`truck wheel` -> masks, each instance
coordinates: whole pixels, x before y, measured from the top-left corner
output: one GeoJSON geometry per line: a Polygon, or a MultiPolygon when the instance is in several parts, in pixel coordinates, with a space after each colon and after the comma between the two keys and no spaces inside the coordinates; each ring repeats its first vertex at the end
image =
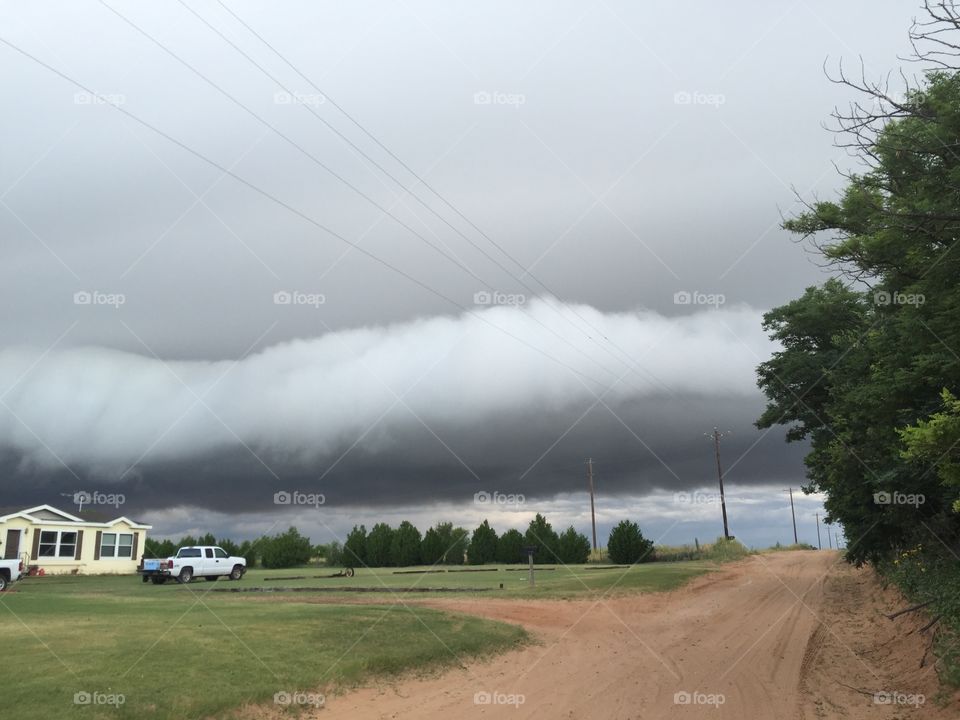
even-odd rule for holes
{"type": "Polygon", "coordinates": [[[177,580],[182,584],[186,584],[190,582],[193,578],[193,573],[192,568],[186,567],[180,571],[177,580]]]}
{"type": "Polygon", "coordinates": [[[229,576],[230,580],[240,580],[243,575],[243,569],[241,565],[237,565],[233,567],[233,568],[229,576]]]}
{"type": "Polygon", "coordinates": [[[0,592],[4,591],[7,587],[8,582],[5,576],[5,575],[0,574],[0,592]]]}
{"type": "Polygon", "coordinates": [[[167,578],[163,577],[152,577],[151,580],[153,584],[157,585],[161,585],[165,583],[167,578]]]}
{"type": "Polygon", "coordinates": [[[146,575],[142,575],[142,581],[143,583],[147,583],[149,579],[150,578],[146,575]]]}
{"type": "Polygon", "coordinates": [[[205,579],[208,581],[216,581],[218,578],[218,576],[214,575],[212,576],[205,576],[205,579]]]}

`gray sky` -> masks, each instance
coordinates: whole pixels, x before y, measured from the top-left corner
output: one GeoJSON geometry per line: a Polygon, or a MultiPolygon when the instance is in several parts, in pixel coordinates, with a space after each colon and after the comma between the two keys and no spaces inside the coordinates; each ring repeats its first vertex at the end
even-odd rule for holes
{"type": "Polygon", "coordinates": [[[690,539],[693,514],[668,531],[657,499],[711,484],[715,467],[705,432],[715,425],[733,431],[724,444],[732,485],[774,503],[743,517],[743,537],[756,544],[784,540],[762,516],[782,502],[780,488],[803,481],[802,450],[751,428],[762,407],[752,369],[772,351],[759,326],[760,315],[825,276],[777,225],[795,207],[793,191],[828,196],[840,185],[832,164],[850,165],[821,124],[851,95],[822,76],[823,60],[864,61],[872,78],[898,66],[915,6],[889,2],[692,4],[602,2],[588,3],[286,3],[283,8],[233,1],[228,6],[318,87],[319,93],[216,2],[190,2],[189,7],[250,56],[248,60],[182,5],[119,2],[97,3],[3,4],[2,38],[99,93],[94,97],[2,44],[0,74],[8,109],[0,116],[0,282],[0,389],[4,504],[55,502],[74,489],[122,490],[130,513],[154,519],[162,533],[209,528],[236,535],[260,532],[295,515],[269,500],[283,488],[325,493],[325,520],[302,519],[315,533],[341,532],[358,519],[405,513],[427,525],[441,512],[473,525],[486,514],[472,502],[476,491],[523,493],[528,501],[503,523],[522,522],[536,509],[586,530],[580,511],[584,457],[595,456],[604,475],[605,512],[641,515],[670,542],[690,539]],[[387,267],[117,111],[132,113],[395,268],[387,267]],[[472,227],[337,110],[337,103],[476,226],[472,227]],[[328,122],[399,181],[399,186],[323,123],[328,122]],[[134,28],[124,18],[209,79],[220,92],[134,28]]]}

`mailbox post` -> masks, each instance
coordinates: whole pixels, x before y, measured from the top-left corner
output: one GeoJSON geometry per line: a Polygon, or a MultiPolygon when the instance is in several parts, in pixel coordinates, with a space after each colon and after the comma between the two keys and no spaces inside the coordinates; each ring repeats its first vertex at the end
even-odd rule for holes
{"type": "Polygon", "coordinates": [[[523,546],[523,552],[527,555],[529,568],[529,583],[531,587],[535,587],[534,570],[534,555],[538,547],[534,546],[523,546]]]}

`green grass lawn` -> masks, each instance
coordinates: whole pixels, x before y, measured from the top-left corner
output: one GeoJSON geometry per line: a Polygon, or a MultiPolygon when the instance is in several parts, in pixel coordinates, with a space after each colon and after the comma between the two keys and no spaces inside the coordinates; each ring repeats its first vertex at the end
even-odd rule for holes
{"type": "Polygon", "coordinates": [[[665,563],[625,569],[590,570],[582,566],[538,571],[536,588],[528,587],[526,572],[508,572],[502,567],[493,572],[395,574],[392,569],[360,569],[354,578],[313,578],[331,571],[320,568],[269,571],[253,570],[240,582],[198,580],[188,586],[142,584],[138,577],[122,576],[28,578],[0,597],[0,677],[6,677],[3,714],[28,720],[70,715],[91,718],[190,718],[229,717],[232,709],[247,702],[271,702],[276,692],[315,692],[345,687],[376,675],[439,669],[469,657],[501,651],[525,642],[526,634],[518,627],[404,604],[429,595],[393,592],[405,588],[459,588],[469,591],[448,596],[556,598],[670,589],[709,569],[706,563],[665,563]],[[337,589],[335,593],[228,593],[215,590],[245,587],[320,587],[337,589]],[[123,705],[75,705],[75,693],[123,694],[123,705]],[[363,600],[369,604],[317,603],[317,598],[363,600]],[[377,587],[378,593],[350,593],[346,587],[377,587]],[[271,581],[266,577],[306,575],[308,579],[271,581]]]}

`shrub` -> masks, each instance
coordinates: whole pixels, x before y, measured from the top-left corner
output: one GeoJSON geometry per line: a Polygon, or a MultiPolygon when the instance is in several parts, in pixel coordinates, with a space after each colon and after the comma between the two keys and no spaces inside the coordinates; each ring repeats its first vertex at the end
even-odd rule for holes
{"type": "Polygon", "coordinates": [[[558,546],[559,540],[550,523],[546,521],[545,517],[538,513],[530,523],[524,537],[526,546],[535,546],[534,563],[558,563],[558,546]]]}
{"type": "Polygon", "coordinates": [[[578,533],[574,527],[571,526],[559,536],[558,547],[558,554],[562,563],[569,564],[581,564],[586,563],[591,553],[591,546],[590,542],[585,535],[578,533]]]}
{"type": "Polygon", "coordinates": [[[310,561],[313,549],[309,539],[301,535],[296,528],[291,527],[286,532],[275,536],[262,539],[258,546],[263,567],[268,568],[282,568],[293,567],[306,564],[310,561]]]}
{"type": "Polygon", "coordinates": [[[641,562],[649,562],[653,560],[653,542],[644,538],[637,524],[627,520],[623,520],[611,531],[607,546],[608,554],[611,561],[617,564],[633,564],[641,562]]]}
{"type": "Polygon", "coordinates": [[[470,564],[477,565],[494,561],[496,558],[498,542],[498,537],[496,531],[490,526],[486,518],[477,528],[473,533],[467,552],[470,564]]]}
{"type": "Polygon", "coordinates": [[[524,543],[524,537],[517,529],[510,529],[500,536],[498,540],[495,558],[498,563],[512,564],[520,563],[524,561],[522,550],[524,543]]]}
{"type": "Polygon", "coordinates": [[[379,523],[374,525],[366,539],[366,564],[372,567],[382,567],[391,565],[391,550],[395,532],[387,523],[379,523]]]}
{"type": "Polygon", "coordinates": [[[367,564],[366,557],[366,545],[367,533],[364,525],[355,525],[347,537],[343,547],[344,564],[351,566],[362,566],[367,564]]]}
{"type": "Polygon", "coordinates": [[[402,567],[419,565],[421,555],[421,535],[418,529],[408,521],[403,521],[393,535],[391,550],[391,561],[393,565],[402,567]]]}

